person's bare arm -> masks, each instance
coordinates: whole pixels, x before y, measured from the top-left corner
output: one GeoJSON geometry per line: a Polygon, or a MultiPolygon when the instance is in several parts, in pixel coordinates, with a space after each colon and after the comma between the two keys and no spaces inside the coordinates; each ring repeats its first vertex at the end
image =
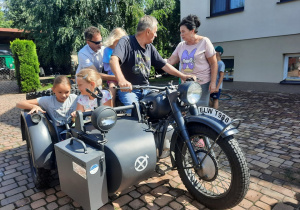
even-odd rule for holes
{"type": "Polygon", "coordinates": [[[217,90],[221,89],[220,88],[221,83],[222,84],[224,76],[224,72],[220,72],[220,76],[219,81],[217,86],[217,90]]]}
{"type": "Polygon", "coordinates": [[[130,92],[132,89],[132,84],[128,81],[125,78],[120,67],[119,60],[120,59],[116,56],[111,56],[109,63],[112,71],[114,74],[116,78],[121,89],[121,91],[126,92],[130,92]],[[129,89],[123,89],[121,88],[127,87],[129,89]]]}
{"type": "Polygon", "coordinates": [[[218,66],[217,62],[216,55],[211,56],[213,57],[207,58],[207,59],[210,65],[211,71],[211,77],[210,88],[209,86],[210,93],[213,93],[218,91],[216,87],[216,81],[218,70],[218,66]]]}
{"type": "Polygon", "coordinates": [[[167,64],[162,68],[165,72],[174,76],[180,77],[183,81],[186,81],[186,79],[191,78],[195,79],[194,80],[195,82],[197,78],[195,77],[197,76],[191,75],[186,75],[182,73],[175,68],[171,65],[169,63],[165,63],[167,64]]]}
{"type": "Polygon", "coordinates": [[[45,112],[39,105],[37,99],[33,99],[29,100],[25,100],[17,103],[16,106],[16,107],[22,109],[29,110],[31,111],[27,114],[35,113],[34,112],[38,113],[39,111],[43,113],[45,113],[45,112]]]}
{"type": "Polygon", "coordinates": [[[171,57],[167,59],[167,62],[172,65],[179,63],[180,60],[178,56],[176,55],[171,55],[171,57]]]}

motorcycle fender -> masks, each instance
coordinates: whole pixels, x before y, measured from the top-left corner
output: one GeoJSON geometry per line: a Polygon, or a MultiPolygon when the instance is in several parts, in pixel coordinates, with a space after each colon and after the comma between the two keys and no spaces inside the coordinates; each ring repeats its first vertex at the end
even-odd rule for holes
{"type": "MultiPolygon", "coordinates": [[[[215,119],[204,115],[199,115],[197,116],[191,116],[185,117],[185,119],[186,127],[187,127],[192,124],[196,123],[203,124],[211,128],[218,133],[218,134],[222,132],[222,131],[226,126],[225,124],[221,123],[215,119]]],[[[175,157],[176,143],[179,133],[178,129],[176,129],[173,133],[171,141],[170,150],[170,155],[171,159],[172,167],[175,167],[175,157]]],[[[224,138],[235,134],[239,132],[233,125],[229,125],[227,129],[225,130],[221,136],[224,138]]]]}
{"type": "MultiPolygon", "coordinates": [[[[227,126],[226,124],[222,123],[218,120],[209,116],[203,115],[199,115],[195,116],[191,116],[185,117],[186,126],[189,126],[189,124],[196,123],[204,124],[205,125],[211,128],[216,132],[219,134],[221,133],[223,129],[227,126]]],[[[223,132],[221,136],[224,138],[235,134],[239,132],[234,125],[229,125],[227,129],[223,132]]]]}
{"type": "Polygon", "coordinates": [[[25,140],[29,141],[29,145],[31,148],[32,155],[33,159],[33,165],[37,168],[53,169],[54,167],[55,159],[54,148],[48,128],[46,119],[44,118],[37,124],[33,123],[30,116],[27,112],[22,112],[21,115],[21,126],[22,136],[23,140],[25,140]],[[26,130],[30,138],[28,140],[25,132],[26,130]]]}

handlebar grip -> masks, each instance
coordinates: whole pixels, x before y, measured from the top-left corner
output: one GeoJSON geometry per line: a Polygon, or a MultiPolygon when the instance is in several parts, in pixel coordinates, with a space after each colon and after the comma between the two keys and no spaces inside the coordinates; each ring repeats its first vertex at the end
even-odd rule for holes
{"type": "Polygon", "coordinates": [[[73,139],[72,137],[69,144],[72,145],[73,144],[73,140],[77,141],[79,143],[83,146],[84,150],[84,153],[87,154],[87,150],[86,146],[84,142],[78,139],[73,137],[73,139]]]}
{"type": "Polygon", "coordinates": [[[191,77],[189,78],[187,78],[186,81],[196,81],[191,77]]]}

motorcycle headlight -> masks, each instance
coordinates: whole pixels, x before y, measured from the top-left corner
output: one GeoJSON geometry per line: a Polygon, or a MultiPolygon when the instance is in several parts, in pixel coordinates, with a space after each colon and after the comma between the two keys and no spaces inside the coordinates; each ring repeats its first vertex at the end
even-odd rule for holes
{"type": "Polygon", "coordinates": [[[41,115],[38,113],[33,113],[29,116],[31,117],[31,121],[35,124],[38,124],[41,120],[41,115]]]}
{"type": "Polygon", "coordinates": [[[187,83],[180,84],[178,87],[178,91],[180,92],[180,96],[179,96],[182,101],[186,104],[190,104],[192,105],[197,103],[200,99],[202,91],[200,84],[199,84],[195,82],[185,82],[187,83]]]}
{"type": "Polygon", "coordinates": [[[110,130],[115,124],[117,120],[117,115],[114,109],[110,107],[106,106],[101,106],[99,107],[93,111],[91,119],[91,121],[94,127],[99,130],[104,132],[110,130]]]}

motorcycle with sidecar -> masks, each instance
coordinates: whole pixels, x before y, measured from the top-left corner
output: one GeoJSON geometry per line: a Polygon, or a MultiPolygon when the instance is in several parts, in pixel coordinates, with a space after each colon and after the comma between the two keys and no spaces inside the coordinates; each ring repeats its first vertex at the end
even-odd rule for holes
{"type": "Polygon", "coordinates": [[[250,176],[245,157],[237,141],[234,137],[241,122],[239,119],[232,119],[220,111],[207,107],[197,107],[196,104],[201,96],[201,87],[197,82],[190,81],[179,85],[170,84],[166,86],[134,86],[133,88],[152,90],[139,102],[128,106],[108,107],[100,104],[101,90],[96,94],[90,91],[92,95],[98,99],[99,105],[95,110],[87,112],[76,111],[75,126],[66,128],[67,139],[59,142],[59,134],[55,125],[47,114],[38,113],[30,115],[24,110],[21,115],[21,127],[23,140],[26,140],[31,170],[34,182],[37,188],[45,188],[51,178],[51,170],[57,168],[61,189],[85,209],[97,209],[109,202],[109,196],[121,192],[134,185],[153,176],[156,172],[164,174],[157,166],[158,160],[170,156],[173,170],[177,170],[182,181],[189,193],[199,202],[212,209],[221,209],[232,208],[242,201],[248,189],[250,176]],[[119,114],[121,111],[131,109],[131,115],[119,114]]]}

